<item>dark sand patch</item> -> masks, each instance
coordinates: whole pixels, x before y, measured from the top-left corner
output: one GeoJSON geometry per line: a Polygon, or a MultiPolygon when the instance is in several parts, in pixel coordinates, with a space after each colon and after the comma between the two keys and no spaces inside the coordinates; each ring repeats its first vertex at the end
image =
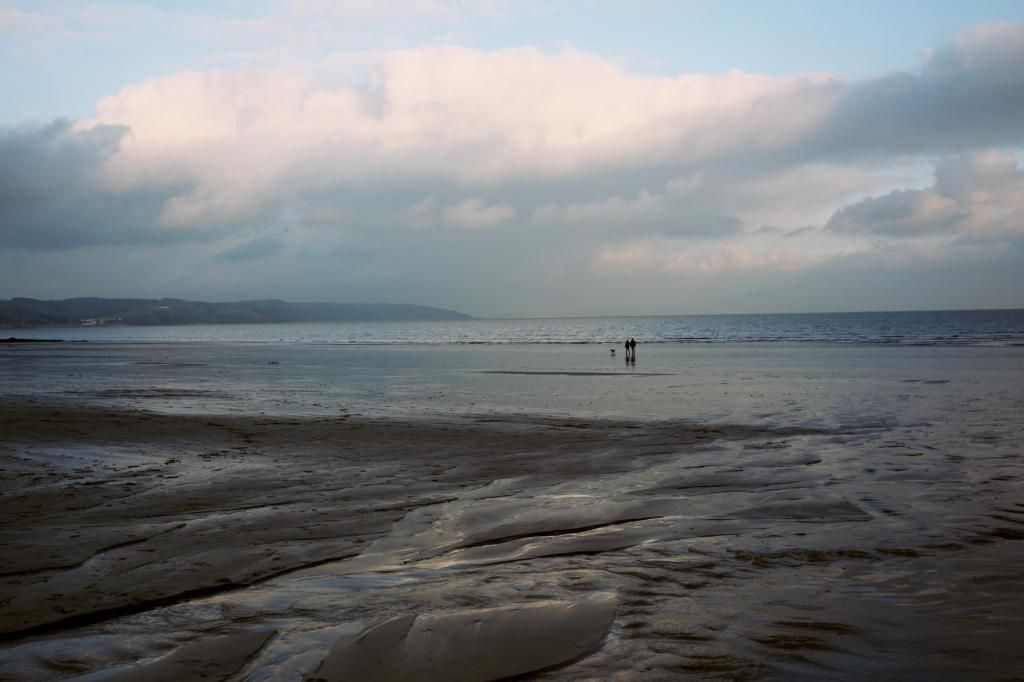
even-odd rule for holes
{"type": "Polygon", "coordinates": [[[436,614],[398,616],[368,628],[357,636],[339,641],[308,680],[320,682],[403,680],[444,680],[452,682],[482,682],[507,678],[569,662],[594,650],[604,637],[614,618],[617,601],[611,594],[575,601],[545,602],[436,614]]]}
{"type": "Polygon", "coordinates": [[[871,521],[871,516],[847,500],[840,498],[832,498],[819,494],[812,495],[788,493],[772,495],[767,501],[733,513],[734,516],[740,517],[764,519],[786,519],[810,522],[871,521]]]}
{"type": "Polygon", "coordinates": [[[104,679],[113,682],[181,682],[185,680],[207,680],[214,682],[228,679],[240,669],[265,643],[274,634],[274,630],[258,630],[214,637],[190,643],[155,661],[137,665],[104,679]]]}

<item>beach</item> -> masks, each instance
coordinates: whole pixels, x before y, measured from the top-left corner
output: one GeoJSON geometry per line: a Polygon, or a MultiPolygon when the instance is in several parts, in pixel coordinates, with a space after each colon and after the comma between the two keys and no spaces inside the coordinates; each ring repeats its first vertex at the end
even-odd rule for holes
{"type": "Polygon", "coordinates": [[[548,680],[771,679],[1014,679],[1024,667],[1017,641],[1024,622],[1024,509],[1020,415],[1024,413],[1024,347],[869,346],[805,343],[640,346],[634,366],[599,345],[476,347],[176,343],[24,343],[0,347],[1,395],[0,679],[483,680],[517,676],[548,680]]]}
{"type": "Polygon", "coordinates": [[[0,682],[890,682],[1024,682],[1024,0],[882,2],[322,0],[175,2],[145,0],[0,0],[4,106],[0,115],[0,682]]]}

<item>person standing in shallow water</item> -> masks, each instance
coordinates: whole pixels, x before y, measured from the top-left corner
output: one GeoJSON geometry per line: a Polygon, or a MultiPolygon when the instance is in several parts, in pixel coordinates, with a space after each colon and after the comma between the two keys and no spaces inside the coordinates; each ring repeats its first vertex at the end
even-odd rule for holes
{"type": "Polygon", "coordinates": [[[636,359],[636,342],[634,338],[631,338],[628,343],[630,351],[630,356],[633,361],[637,360],[636,359]]]}
{"type": "Polygon", "coordinates": [[[631,359],[630,348],[630,341],[626,340],[624,345],[625,349],[625,358],[627,362],[631,359]]]}

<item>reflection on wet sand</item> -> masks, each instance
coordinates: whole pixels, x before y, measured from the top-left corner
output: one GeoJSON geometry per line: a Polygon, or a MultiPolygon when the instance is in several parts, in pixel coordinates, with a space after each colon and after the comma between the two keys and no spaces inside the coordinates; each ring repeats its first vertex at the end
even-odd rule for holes
{"type": "Polygon", "coordinates": [[[143,409],[168,397],[132,385],[133,406],[117,407],[98,399],[10,398],[0,408],[0,545],[0,679],[233,679],[262,680],[439,679],[486,680],[526,674],[530,679],[1010,679],[1024,667],[1017,642],[1024,617],[1019,577],[1024,555],[1024,498],[1020,496],[1019,393],[998,387],[1006,401],[986,400],[976,391],[963,397],[971,408],[918,419],[924,408],[884,418],[848,417],[838,424],[788,426],[783,418],[706,422],[463,412],[442,417],[371,418],[347,415],[174,414],[143,409]]]}

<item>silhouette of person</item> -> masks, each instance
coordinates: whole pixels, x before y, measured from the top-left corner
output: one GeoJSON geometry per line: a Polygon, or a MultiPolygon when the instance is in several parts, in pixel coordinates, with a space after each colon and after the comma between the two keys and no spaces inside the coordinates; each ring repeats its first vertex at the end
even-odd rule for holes
{"type": "Polygon", "coordinates": [[[632,360],[635,361],[636,359],[636,341],[632,337],[628,343],[632,360]]]}
{"type": "Polygon", "coordinates": [[[625,348],[626,359],[627,361],[631,358],[630,351],[630,343],[628,339],[624,344],[625,348]]]}

